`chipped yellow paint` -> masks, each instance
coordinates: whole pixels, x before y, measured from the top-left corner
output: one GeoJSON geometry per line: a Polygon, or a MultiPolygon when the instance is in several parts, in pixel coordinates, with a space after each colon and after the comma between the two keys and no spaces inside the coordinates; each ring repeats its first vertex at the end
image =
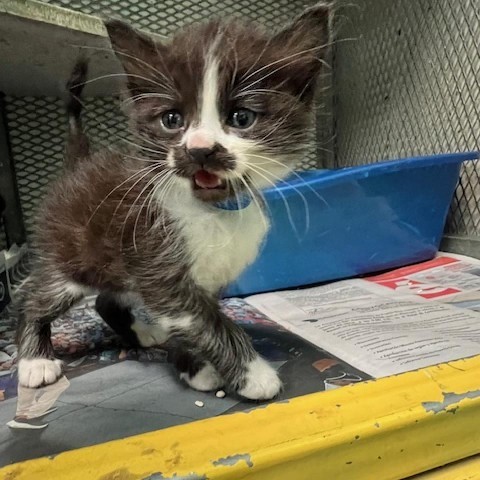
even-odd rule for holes
{"type": "Polygon", "coordinates": [[[427,473],[416,476],[412,480],[480,480],[480,456],[466,459],[455,463],[455,464],[446,466],[427,473]]]}
{"type": "Polygon", "coordinates": [[[6,467],[0,470],[0,478],[4,480],[42,480],[46,479],[79,480],[247,479],[252,480],[314,479],[357,480],[399,480],[472,455],[480,453],[480,356],[409,373],[297,398],[246,413],[232,414],[153,432],[60,454],[51,459],[43,458],[6,467]]]}

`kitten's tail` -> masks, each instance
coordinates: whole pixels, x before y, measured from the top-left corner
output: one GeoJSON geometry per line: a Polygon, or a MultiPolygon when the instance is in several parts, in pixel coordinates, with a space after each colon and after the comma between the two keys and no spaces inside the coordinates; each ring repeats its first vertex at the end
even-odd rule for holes
{"type": "Polygon", "coordinates": [[[66,85],[67,93],[66,109],[68,117],[68,133],[64,159],[66,168],[72,168],[80,159],[88,157],[90,153],[90,142],[82,127],[81,114],[83,107],[81,96],[87,78],[88,70],[88,61],[83,57],[78,60],[66,85]]]}

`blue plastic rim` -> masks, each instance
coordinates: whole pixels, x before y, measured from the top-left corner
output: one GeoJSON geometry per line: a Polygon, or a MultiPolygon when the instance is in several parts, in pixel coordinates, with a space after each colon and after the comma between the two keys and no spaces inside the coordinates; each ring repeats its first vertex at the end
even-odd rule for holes
{"type": "Polygon", "coordinates": [[[438,250],[451,200],[457,183],[462,162],[480,158],[478,151],[403,159],[331,171],[317,171],[297,172],[290,178],[264,193],[272,224],[258,259],[226,290],[226,296],[245,295],[300,286],[351,277],[414,263],[432,258],[438,250]]]}

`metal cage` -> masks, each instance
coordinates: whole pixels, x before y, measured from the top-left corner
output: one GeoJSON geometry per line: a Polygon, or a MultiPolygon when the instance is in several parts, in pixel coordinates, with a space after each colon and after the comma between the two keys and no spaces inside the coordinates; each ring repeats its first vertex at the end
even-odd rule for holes
{"type": "MultiPolygon", "coordinates": [[[[416,155],[480,149],[480,3],[476,0],[363,0],[351,2],[338,0],[333,31],[336,41],[333,49],[332,74],[322,78],[322,93],[318,101],[316,138],[312,138],[312,148],[299,168],[342,167],[416,155]]],[[[62,102],[59,98],[7,96],[5,102],[11,152],[15,166],[18,188],[27,237],[31,235],[37,205],[61,167],[65,126],[62,102]]],[[[139,27],[166,36],[185,22],[210,18],[215,15],[237,15],[255,20],[273,29],[283,24],[307,6],[302,0],[221,0],[138,1],[114,0],[49,0],[48,3],[95,15],[121,17],[139,27]]],[[[480,234],[479,183],[479,167],[475,161],[464,166],[446,227],[444,248],[480,256],[477,239],[480,234]]],[[[111,143],[113,137],[125,137],[125,127],[114,98],[90,98],[86,111],[86,127],[97,143],[111,143]]],[[[6,239],[0,228],[0,248],[5,247],[6,239]]]]}

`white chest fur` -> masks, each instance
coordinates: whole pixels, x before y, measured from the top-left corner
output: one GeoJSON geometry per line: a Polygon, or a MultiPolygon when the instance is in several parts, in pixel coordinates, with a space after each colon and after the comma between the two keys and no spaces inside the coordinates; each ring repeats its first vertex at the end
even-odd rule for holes
{"type": "Polygon", "coordinates": [[[169,208],[177,221],[186,241],[187,251],[192,267],[192,276],[198,284],[212,293],[234,281],[245,268],[255,260],[268,227],[268,221],[265,215],[254,202],[244,209],[236,211],[223,210],[210,207],[192,198],[186,201],[185,196],[182,202],[169,208]]]}

